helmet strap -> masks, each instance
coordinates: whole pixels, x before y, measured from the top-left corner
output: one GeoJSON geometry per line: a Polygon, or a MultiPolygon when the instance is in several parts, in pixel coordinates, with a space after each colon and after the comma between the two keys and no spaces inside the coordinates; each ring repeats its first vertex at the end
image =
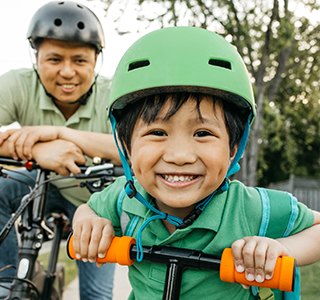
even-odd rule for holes
{"type": "MultiPolygon", "coordinates": [[[[137,236],[137,261],[139,262],[143,261],[142,241],[142,232],[150,222],[156,219],[168,220],[169,223],[176,226],[177,229],[183,229],[191,225],[199,216],[213,197],[218,191],[228,191],[229,185],[225,178],[220,187],[200,202],[190,214],[182,220],[179,218],[160,211],[150,204],[135,188],[130,166],[128,162],[128,157],[125,151],[120,149],[116,133],[116,120],[112,113],[111,109],[109,114],[114,138],[124,170],[125,175],[127,182],[125,185],[124,189],[129,198],[135,198],[146,207],[155,213],[155,215],[146,220],[139,229],[137,236]]],[[[239,167],[238,162],[243,154],[248,138],[252,112],[248,118],[248,119],[243,136],[241,138],[237,152],[233,161],[227,172],[226,178],[234,173],[233,172],[239,167]]]]}
{"type": "Polygon", "coordinates": [[[100,74],[96,74],[94,81],[88,91],[79,99],[71,102],[67,102],[61,101],[56,98],[51,94],[47,91],[41,80],[36,68],[34,64],[33,67],[33,68],[37,76],[39,81],[43,87],[47,96],[51,98],[53,102],[62,102],[71,105],[76,103],[80,103],[82,105],[86,105],[87,102],[93,91],[93,86],[94,86],[99,75],[100,74]]]}
{"type": "Polygon", "coordinates": [[[249,138],[250,126],[251,120],[253,115],[252,111],[251,111],[246,124],[245,129],[240,141],[239,146],[237,150],[236,154],[228,170],[226,177],[227,178],[236,173],[240,170],[239,160],[241,159],[247,144],[249,138]]]}

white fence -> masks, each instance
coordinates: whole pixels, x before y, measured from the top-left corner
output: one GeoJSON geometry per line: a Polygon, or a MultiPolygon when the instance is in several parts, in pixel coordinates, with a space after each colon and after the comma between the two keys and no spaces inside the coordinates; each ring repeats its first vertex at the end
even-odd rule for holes
{"type": "Polygon", "coordinates": [[[285,181],[271,184],[269,188],[286,191],[292,193],[298,200],[306,205],[310,208],[314,210],[320,211],[320,179],[316,178],[308,178],[291,176],[290,179],[285,181]]]}

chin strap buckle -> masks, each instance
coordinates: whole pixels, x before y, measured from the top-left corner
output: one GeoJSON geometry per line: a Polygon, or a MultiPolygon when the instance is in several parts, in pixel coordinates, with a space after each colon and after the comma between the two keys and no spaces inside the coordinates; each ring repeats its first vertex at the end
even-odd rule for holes
{"type": "Polygon", "coordinates": [[[127,181],[124,188],[125,188],[125,191],[129,198],[133,198],[137,193],[137,191],[132,180],[128,180],[130,181],[127,181]]]}
{"type": "Polygon", "coordinates": [[[198,208],[194,210],[187,216],[183,219],[183,223],[176,227],[178,229],[183,229],[189,226],[198,218],[202,211],[202,209],[203,208],[199,207],[198,208]]]}

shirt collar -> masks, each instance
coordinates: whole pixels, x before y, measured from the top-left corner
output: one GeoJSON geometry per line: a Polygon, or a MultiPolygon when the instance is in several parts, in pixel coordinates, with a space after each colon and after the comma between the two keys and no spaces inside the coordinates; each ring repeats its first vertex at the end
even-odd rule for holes
{"type": "MultiPolygon", "coordinates": [[[[226,202],[228,191],[215,194],[204,210],[194,222],[194,223],[184,229],[175,231],[190,231],[196,228],[211,230],[217,232],[220,226],[226,202]]],[[[129,213],[140,216],[141,217],[147,219],[155,214],[153,213],[137,200],[135,198],[131,199],[126,199],[129,201],[124,201],[122,209],[129,213]],[[134,205],[129,202],[134,200],[134,205]]],[[[143,190],[141,186],[136,182],[135,185],[136,189],[142,194],[149,203],[153,204],[152,198],[147,192],[143,190]]],[[[152,226],[150,223],[147,227],[152,226]]]]}
{"type": "MultiPolygon", "coordinates": [[[[90,96],[86,105],[81,105],[75,113],[71,116],[67,122],[69,124],[74,123],[78,123],[80,119],[91,119],[93,116],[94,110],[94,106],[95,104],[93,100],[94,99],[93,95],[95,91],[95,89],[93,86],[93,92],[90,96]]],[[[40,95],[39,108],[42,110],[52,111],[60,115],[62,115],[61,111],[60,111],[54,103],[52,99],[46,93],[44,88],[41,83],[40,88],[40,95]]]]}

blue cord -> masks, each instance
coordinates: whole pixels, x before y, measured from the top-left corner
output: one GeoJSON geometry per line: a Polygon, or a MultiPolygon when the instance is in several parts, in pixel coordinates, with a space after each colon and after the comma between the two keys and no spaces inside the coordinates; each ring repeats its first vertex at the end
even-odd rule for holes
{"type": "Polygon", "coordinates": [[[226,177],[227,178],[236,173],[240,170],[240,167],[238,163],[242,156],[246,147],[248,141],[250,129],[250,125],[252,116],[252,112],[251,112],[248,118],[243,135],[240,141],[238,149],[233,161],[231,165],[228,170],[226,177]]]}
{"type": "MultiPolygon", "coordinates": [[[[142,239],[142,232],[150,222],[156,219],[167,219],[172,225],[179,226],[184,222],[180,218],[170,215],[160,211],[153,206],[135,189],[131,172],[131,169],[126,156],[122,151],[119,146],[116,134],[116,121],[111,111],[110,112],[110,121],[112,126],[113,134],[114,138],[124,170],[125,175],[127,182],[125,188],[125,192],[130,198],[134,197],[141,203],[156,214],[145,221],[139,229],[137,236],[137,261],[140,262],[143,260],[142,239]]],[[[226,177],[227,178],[237,172],[240,168],[238,162],[242,156],[246,146],[248,139],[249,135],[250,123],[252,112],[248,118],[244,133],[240,141],[238,150],[232,163],[228,170],[226,177]]],[[[201,211],[203,211],[218,190],[216,190],[208,196],[196,206],[196,210],[200,207],[201,211]]],[[[222,191],[226,191],[229,186],[226,180],[224,184],[221,188],[222,191]]]]}
{"type": "Polygon", "coordinates": [[[184,222],[180,218],[172,216],[160,211],[154,207],[135,189],[132,176],[130,167],[126,157],[123,153],[119,146],[117,139],[115,127],[116,127],[116,121],[114,117],[110,111],[110,120],[112,127],[114,139],[119,152],[120,157],[124,170],[125,175],[127,182],[125,189],[126,194],[131,198],[134,197],[141,203],[156,214],[158,214],[146,220],[140,228],[138,233],[137,242],[137,260],[142,262],[143,257],[141,237],[143,229],[153,220],[156,219],[167,219],[172,225],[178,226],[184,222]]]}

